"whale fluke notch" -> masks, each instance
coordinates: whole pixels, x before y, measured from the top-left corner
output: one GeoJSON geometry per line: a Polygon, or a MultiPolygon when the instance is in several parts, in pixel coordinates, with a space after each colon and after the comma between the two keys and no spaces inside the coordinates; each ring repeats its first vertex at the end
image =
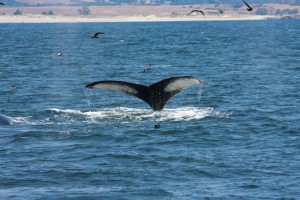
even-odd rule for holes
{"type": "Polygon", "coordinates": [[[89,89],[98,88],[105,89],[122,92],[129,95],[137,97],[149,104],[154,111],[158,111],[162,110],[169,99],[183,90],[194,85],[199,84],[204,84],[203,81],[191,76],[182,76],[178,77],[171,77],[160,81],[149,86],[141,85],[127,82],[110,80],[106,80],[94,82],[90,84],[86,85],[86,88],[91,88],[89,89]]]}

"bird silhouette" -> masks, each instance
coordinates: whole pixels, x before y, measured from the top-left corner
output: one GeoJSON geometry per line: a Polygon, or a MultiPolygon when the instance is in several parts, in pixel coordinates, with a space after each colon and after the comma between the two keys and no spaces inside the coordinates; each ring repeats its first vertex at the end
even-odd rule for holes
{"type": "Polygon", "coordinates": [[[243,0],[244,4],[248,7],[247,9],[250,13],[253,9],[253,8],[258,7],[264,5],[262,4],[255,6],[253,6],[251,7],[248,3],[243,0]]]}
{"type": "Polygon", "coordinates": [[[187,15],[190,15],[195,12],[200,12],[205,18],[205,15],[203,11],[199,10],[193,10],[187,15]]]}
{"type": "Polygon", "coordinates": [[[105,34],[102,32],[98,32],[94,34],[90,34],[89,32],[90,37],[93,38],[98,38],[99,33],[100,34],[105,34]]]}

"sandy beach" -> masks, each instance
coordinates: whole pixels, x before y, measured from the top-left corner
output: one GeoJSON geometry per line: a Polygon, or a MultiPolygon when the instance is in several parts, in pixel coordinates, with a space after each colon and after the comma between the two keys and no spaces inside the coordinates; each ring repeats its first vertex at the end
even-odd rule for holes
{"type": "Polygon", "coordinates": [[[186,21],[231,20],[259,20],[280,18],[280,16],[273,14],[276,9],[294,9],[299,7],[300,11],[300,6],[293,6],[293,7],[285,5],[273,4],[264,5],[264,8],[272,12],[268,15],[257,15],[253,12],[247,12],[244,7],[236,9],[229,5],[221,5],[217,7],[214,5],[209,4],[205,5],[194,5],[148,6],[92,6],[88,7],[90,13],[87,15],[79,15],[78,9],[79,11],[83,7],[69,6],[59,6],[37,7],[0,7],[0,23],[49,23],[94,22],[142,22],[165,21],[186,21]],[[202,9],[205,13],[205,18],[202,14],[188,15],[189,12],[195,9],[202,9]],[[50,11],[54,13],[51,15],[44,15],[41,13],[50,11]],[[22,13],[21,15],[15,15],[14,12],[19,9],[22,13]]]}
{"type": "MultiPolygon", "coordinates": [[[[114,17],[98,16],[85,17],[79,16],[54,16],[32,15],[25,15],[21,16],[0,16],[0,23],[70,23],[93,22],[153,22],[182,21],[201,21],[224,20],[263,20],[268,18],[267,16],[223,16],[221,17],[215,16],[203,18],[199,17],[188,17],[184,16],[172,17],[159,17],[154,15],[150,16],[118,16],[114,17]]],[[[269,18],[272,18],[270,15],[269,18]]]]}

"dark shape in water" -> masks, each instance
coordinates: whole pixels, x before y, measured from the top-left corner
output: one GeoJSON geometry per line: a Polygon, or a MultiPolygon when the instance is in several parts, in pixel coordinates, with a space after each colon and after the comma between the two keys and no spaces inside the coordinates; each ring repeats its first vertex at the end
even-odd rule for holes
{"type": "Polygon", "coordinates": [[[10,117],[2,114],[0,114],[0,125],[11,125],[13,121],[14,120],[10,117]]]}
{"type": "Polygon", "coordinates": [[[102,32],[98,32],[94,34],[90,34],[90,37],[93,38],[98,38],[99,33],[100,34],[105,34],[102,32]]]}
{"type": "Polygon", "coordinates": [[[157,129],[160,128],[160,126],[161,128],[160,123],[159,123],[154,126],[156,130],[157,129]]]}
{"type": "Polygon", "coordinates": [[[203,84],[203,81],[191,76],[182,76],[180,77],[171,77],[160,81],[149,86],[142,85],[126,82],[109,80],[99,81],[86,85],[86,88],[99,88],[117,91],[122,92],[129,95],[134,96],[146,102],[154,111],[158,111],[162,110],[169,99],[173,96],[185,89],[194,85],[199,84],[203,84]]]}

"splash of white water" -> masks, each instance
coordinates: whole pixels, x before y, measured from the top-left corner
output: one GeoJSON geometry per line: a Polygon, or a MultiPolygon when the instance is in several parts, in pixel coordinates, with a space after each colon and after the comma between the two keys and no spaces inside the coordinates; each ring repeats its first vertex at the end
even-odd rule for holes
{"type": "Polygon", "coordinates": [[[189,107],[185,107],[173,109],[165,109],[162,111],[157,112],[149,109],[141,109],[122,107],[118,107],[116,108],[108,108],[91,111],[90,110],[86,111],[67,109],[56,109],[58,108],[48,109],[48,110],[53,112],[57,115],[58,114],[69,117],[72,116],[76,117],[76,116],[80,118],[83,117],[90,122],[94,122],[100,120],[105,120],[128,121],[143,121],[147,120],[160,121],[182,121],[199,120],[212,115],[213,113],[213,108],[208,107],[206,108],[189,107]]]}

